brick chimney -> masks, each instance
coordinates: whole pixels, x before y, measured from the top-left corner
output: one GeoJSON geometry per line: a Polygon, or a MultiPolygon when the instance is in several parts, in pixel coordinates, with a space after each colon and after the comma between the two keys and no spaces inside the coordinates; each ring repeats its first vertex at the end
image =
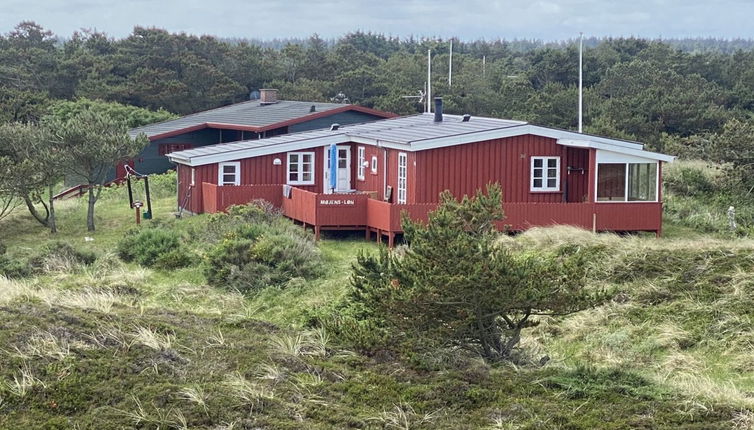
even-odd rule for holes
{"type": "Polygon", "coordinates": [[[277,89],[260,89],[260,102],[262,105],[273,104],[278,102],[277,95],[277,89]]]}

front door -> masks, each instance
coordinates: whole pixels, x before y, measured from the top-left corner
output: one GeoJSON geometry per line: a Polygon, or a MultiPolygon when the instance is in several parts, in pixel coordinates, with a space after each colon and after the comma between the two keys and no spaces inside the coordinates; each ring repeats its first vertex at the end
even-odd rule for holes
{"type": "MultiPolygon", "coordinates": [[[[336,192],[345,191],[351,191],[351,153],[350,146],[337,146],[338,157],[337,164],[337,185],[336,192]]],[[[330,173],[330,153],[329,149],[326,149],[327,158],[325,173],[325,188],[324,192],[327,193],[333,192],[330,188],[330,181],[329,177],[330,173]]]]}

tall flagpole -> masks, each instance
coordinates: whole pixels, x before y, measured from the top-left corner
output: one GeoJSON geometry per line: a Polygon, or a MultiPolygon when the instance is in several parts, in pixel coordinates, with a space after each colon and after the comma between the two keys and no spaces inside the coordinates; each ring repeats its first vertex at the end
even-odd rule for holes
{"type": "Polygon", "coordinates": [[[578,132],[582,134],[583,122],[583,34],[584,33],[580,32],[579,57],[579,91],[578,110],[579,108],[578,117],[578,132]]]}
{"type": "Polygon", "coordinates": [[[428,49],[427,66],[427,113],[431,113],[432,100],[431,95],[431,49],[428,49]]]}
{"type": "Polygon", "coordinates": [[[453,42],[454,41],[450,40],[449,61],[448,87],[452,87],[452,66],[453,46],[453,42]]]}

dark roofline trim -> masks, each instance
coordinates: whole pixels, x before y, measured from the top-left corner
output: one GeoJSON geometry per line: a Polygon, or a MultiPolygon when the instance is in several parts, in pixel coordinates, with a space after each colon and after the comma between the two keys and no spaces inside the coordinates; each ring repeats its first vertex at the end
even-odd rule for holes
{"type": "Polygon", "coordinates": [[[216,129],[226,129],[242,131],[248,131],[260,133],[266,131],[296,124],[348,111],[354,111],[374,115],[383,118],[390,118],[397,117],[397,114],[392,113],[356,105],[345,105],[345,106],[320,112],[314,113],[286,121],[271,124],[264,126],[248,126],[215,122],[207,122],[187,127],[180,129],[153,135],[148,139],[151,141],[167,138],[207,128],[216,129]]]}

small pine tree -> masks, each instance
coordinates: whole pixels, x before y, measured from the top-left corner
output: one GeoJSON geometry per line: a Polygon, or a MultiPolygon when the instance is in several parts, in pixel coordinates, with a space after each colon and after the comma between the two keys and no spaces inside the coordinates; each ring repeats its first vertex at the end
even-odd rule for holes
{"type": "Polygon", "coordinates": [[[605,296],[585,290],[586,265],[579,253],[543,255],[517,253],[501,242],[495,224],[503,219],[501,188],[497,185],[489,185],[486,194],[479,192],[473,197],[458,201],[448,192],[442,194],[439,208],[430,215],[427,224],[402,219],[408,248],[403,254],[382,252],[380,256],[360,256],[354,270],[352,300],[363,311],[362,316],[383,322],[395,333],[404,333],[411,343],[458,347],[473,350],[489,362],[512,359],[523,329],[533,324],[532,317],[547,315],[564,315],[592,307],[605,296]]]}

